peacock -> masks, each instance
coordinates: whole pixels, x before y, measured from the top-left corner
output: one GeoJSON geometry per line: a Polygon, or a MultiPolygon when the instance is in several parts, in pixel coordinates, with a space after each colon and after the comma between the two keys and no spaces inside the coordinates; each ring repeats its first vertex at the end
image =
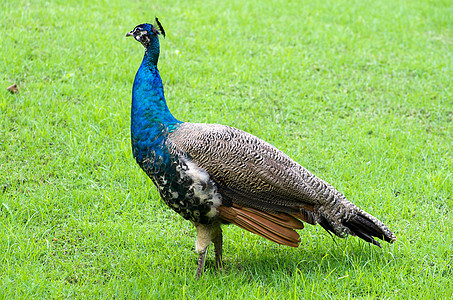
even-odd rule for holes
{"type": "Polygon", "coordinates": [[[159,36],[165,37],[165,32],[157,17],[154,24],[140,24],[125,35],[133,37],[145,47],[145,54],[135,77],[132,89],[131,120],[131,140],[133,156],[140,167],[150,178],[156,186],[163,201],[172,209],[195,226],[197,234],[195,250],[198,255],[196,278],[203,274],[208,246],[213,242],[216,268],[222,269],[222,224],[233,224],[281,245],[299,247],[300,237],[296,230],[304,228],[303,222],[314,225],[319,224],[329,233],[343,238],[348,235],[356,236],[374,245],[381,247],[375,237],[391,243],[397,239],[385,224],[349,201],[330,184],[317,177],[274,146],[253,135],[238,129],[223,125],[181,122],[173,116],[166,103],[162,81],[157,66],[160,51],[159,36]]]}

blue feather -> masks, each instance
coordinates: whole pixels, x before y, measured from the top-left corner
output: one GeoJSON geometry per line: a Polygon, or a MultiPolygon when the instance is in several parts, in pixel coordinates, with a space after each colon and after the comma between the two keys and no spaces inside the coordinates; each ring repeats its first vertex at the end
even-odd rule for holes
{"type": "Polygon", "coordinates": [[[141,64],[136,74],[132,90],[131,123],[131,134],[133,155],[139,164],[143,164],[146,157],[150,168],[160,168],[156,166],[151,166],[157,163],[168,164],[170,157],[164,146],[166,137],[169,133],[176,129],[181,122],[176,119],[171,113],[166,103],[162,81],[157,66],[159,55],[159,42],[157,34],[152,34],[152,26],[148,24],[143,24],[141,28],[149,33],[146,37],[141,37],[146,40],[144,44],[146,51],[141,64]]]}

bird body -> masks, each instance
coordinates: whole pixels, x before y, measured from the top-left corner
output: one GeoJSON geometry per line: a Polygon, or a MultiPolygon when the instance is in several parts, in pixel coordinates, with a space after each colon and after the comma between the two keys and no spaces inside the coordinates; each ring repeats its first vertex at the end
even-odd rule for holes
{"type": "Polygon", "coordinates": [[[167,205],[186,219],[191,221],[197,229],[196,251],[199,255],[197,276],[202,275],[207,249],[210,243],[214,243],[217,267],[221,268],[222,244],[221,223],[231,223],[280,244],[296,247],[300,244],[299,234],[294,230],[303,228],[302,221],[313,225],[319,224],[329,232],[341,237],[355,235],[375,245],[381,246],[373,237],[392,242],[397,238],[381,221],[354,205],[332,186],[311,173],[277,148],[253,135],[232,127],[214,124],[185,123],[177,120],[170,112],[165,101],[163,86],[157,66],[159,55],[159,34],[165,35],[163,29],[156,17],[157,26],[142,24],[135,27],[127,36],[132,36],[145,47],[145,54],[134,81],[132,92],[131,121],[131,139],[134,158],[158,188],[161,197],[167,205]]]}

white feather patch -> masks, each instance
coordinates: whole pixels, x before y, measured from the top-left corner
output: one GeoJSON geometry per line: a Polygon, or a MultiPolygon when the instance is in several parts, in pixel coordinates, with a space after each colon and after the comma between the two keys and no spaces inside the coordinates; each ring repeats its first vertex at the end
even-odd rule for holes
{"type": "Polygon", "coordinates": [[[187,166],[186,175],[190,177],[193,181],[193,186],[192,184],[194,195],[195,197],[199,198],[201,203],[205,203],[211,200],[212,204],[210,211],[206,214],[209,218],[216,216],[217,212],[216,208],[221,205],[221,195],[217,191],[217,189],[214,184],[210,179],[209,174],[205,171],[192,162],[185,160],[184,162],[187,166]]]}

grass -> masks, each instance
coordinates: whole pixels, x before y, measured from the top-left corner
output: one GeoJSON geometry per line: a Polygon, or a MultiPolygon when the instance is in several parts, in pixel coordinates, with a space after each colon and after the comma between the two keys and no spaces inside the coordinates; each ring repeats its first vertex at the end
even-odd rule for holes
{"type": "Polygon", "coordinates": [[[249,299],[400,298],[448,299],[452,293],[453,225],[453,121],[453,7],[449,1],[301,1],[293,3],[278,1],[176,1],[156,2],[130,1],[1,1],[0,94],[0,299],[47,298],[249,299]],[[123,36],[137,24],[152,20],[158,15],[168,34],[162,42],[160,68],[170,109],[180,120],[227,124],[246,130],[272,143],[320,177],[333,184],[352,201],[385,222],[398,235],[398,242],[379,249],[354,238],[332,240],[319,226],[308,226],[301,232],[302,242],[298,249],[285,248],[231,226],[224,228],[226,273],[215,274],[211,251],[205,276],[199,282],[195,280],[194,228],[162,203],[153,185],[131,158],[129,134],[129,109],[132,80],[144,53],[139,44],[123,36]],[[12,95],[5,88],[16,82],[20,93],[12,95]]]}

